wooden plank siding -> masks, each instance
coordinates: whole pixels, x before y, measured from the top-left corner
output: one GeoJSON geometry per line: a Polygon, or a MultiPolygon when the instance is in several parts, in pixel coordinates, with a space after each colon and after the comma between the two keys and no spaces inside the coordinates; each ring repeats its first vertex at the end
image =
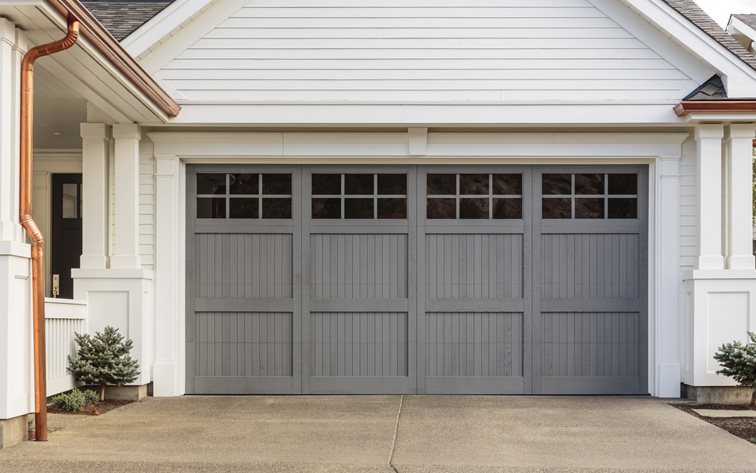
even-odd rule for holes
{"type": "Polygon", "coordinates": [[[262,0],[254,0],[217,26],[161,68],[157,76],[191,101],[321,101],[344,100],[375,102],[440,102],[574,99],[578,100],[625,99],[673,100],[681,98],[698,84],[585,0],[477,0],[471,3],[460,0],[387,1],[383,0],[262,0]]]}

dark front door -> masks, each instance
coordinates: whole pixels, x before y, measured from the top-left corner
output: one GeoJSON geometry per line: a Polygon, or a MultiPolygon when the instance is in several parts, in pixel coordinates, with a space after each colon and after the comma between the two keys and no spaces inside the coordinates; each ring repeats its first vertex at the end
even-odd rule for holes
{"type": "Polygon", "coordinates": [[[78,268],[82,249],[81,189],[82,178],[81,174],[53,174],[52,210],[52,233],[51,237],[52,249],[52,279],[53,295],[55,295],[56,287],[59,291],[56,297],[67,298],[73,298],[73,282],[71,276],[71,268],[78,268]],[[56,275],[59,281],[56,285],[56,275]]]}

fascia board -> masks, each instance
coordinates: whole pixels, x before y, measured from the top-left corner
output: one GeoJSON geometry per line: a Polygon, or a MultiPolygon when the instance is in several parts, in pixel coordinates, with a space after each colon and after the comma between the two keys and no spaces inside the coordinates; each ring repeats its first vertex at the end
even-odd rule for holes
{"type": "Polygon", "coordinates": [[[177,0],[171,4],[121,41],[121,45],[134,57],[138,57],[162,41],[174,31],[180,28],[183,23],[189,20],[200,11],[218,0],[177,0]]]}
{"type": "MultiPolygon", "coordinates": [[[[80,36],[77,41],[77,45],[98,65],[102,68],[112,77],[133,97],[137,100],[142,116],[128,117],[133,121],[144,121],[145,116],[153,117],[155,121],[164,123],[169,121],[168,116],[158,107],[121,72],[117,69],[84,37],[80,36]]],[[[64,32],[68,21],[46,2],[39,2],[34,9],[42,15],[34,15],[34,11],[28,11],[28,17],[35,22],[41,31],[49,30],[54,28],[64,32]],[[46,24],[37,18],[32,17],[43,17],[50,22],[46,24]]],[[[93,91],[107,101],[107,90],[104,96],[102,91],[93,91]]],[[[68,61],[57,61],[61,67],[69,67],[68,61]]],[[[69,64],[75,68],[78,64],[69,64]]],[[[123,109],[118,112],[124,113],[123,109]]]]}
{"type": "Polygon", "coordinates": [[[734,16],[731,16],[728,25],[727,30],[729,34],[731,29],[738,32],[743,35],[747,37],[752,41],[756,41],[756,30],[755,30],[744,22],[738,19],[734,16]]]}
{"type": "Polygon", "coordinates": [[[733,98],[756,97],[756,71],[695,25],[673,9],[659,0],[620,0],[641,13],[663,31],[684,44],[703,60],[729,79],[728,97],[733,98]]]}

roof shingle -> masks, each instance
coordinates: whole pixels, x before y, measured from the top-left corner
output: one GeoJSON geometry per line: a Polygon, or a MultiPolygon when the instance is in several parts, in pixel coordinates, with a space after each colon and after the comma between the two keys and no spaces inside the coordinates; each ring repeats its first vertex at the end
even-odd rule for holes
{"type": "Polygon", "coordinates": [[[735,14],[734,17],[738,19],[744,23],[748,26],[756,30],[756,14],[735,14]]]}
{"type": "Polygon", "coordinates": [[[115,39],[121,41],[172,3],[169,1],[130,1],[86,1],[82,2],[105,28],[110,32],[115,39]]]}

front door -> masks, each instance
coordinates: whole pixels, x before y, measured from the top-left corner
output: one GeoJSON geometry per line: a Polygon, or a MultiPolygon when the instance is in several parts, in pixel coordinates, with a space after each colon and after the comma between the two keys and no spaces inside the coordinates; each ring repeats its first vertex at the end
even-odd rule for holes
{"type": "Polygon", "coordinates": [[[52,297],[73,298],[73,281],[71,277],[71,268],[78,268],[82,249],[81,189],[82,178],[81,174],[53,174],[52,211],[52,233],[51,237],[52,249],[51,271],[52,275],[52,297]]]}

